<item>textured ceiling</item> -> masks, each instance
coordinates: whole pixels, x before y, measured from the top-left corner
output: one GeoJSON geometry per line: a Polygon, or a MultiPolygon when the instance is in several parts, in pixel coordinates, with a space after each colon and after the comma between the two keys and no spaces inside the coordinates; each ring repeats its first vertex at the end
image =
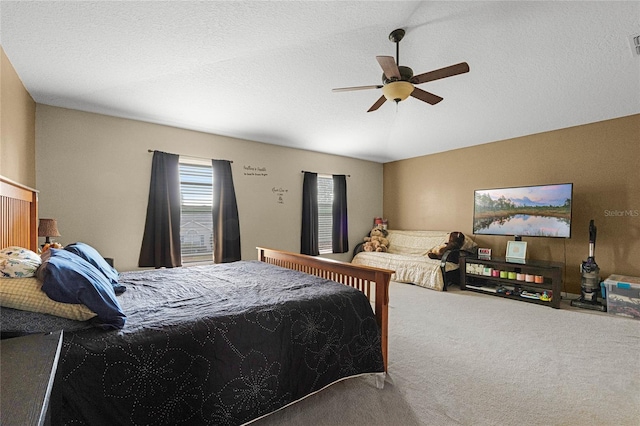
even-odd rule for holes
{"type": "Polygon", "coordinates": [[[566,2],[542,1],[480,2],[434,1],[421,2],[317,1],[203,1],[140,2],[134,1],[34,2],[1,0],[0,42],[29,93],[39,103],[129,118],[268,143],[382,162],[402,159],[640,113],[640,58],[632,53],[630,36],[640,33],[640,2],[566,2]],[[382,74],[375,55],[395,56],[395,45],[387,37],[395,27],[408,31],[400,46],[400,64],[410,66],[416,75],[466,60],[471,72],[418,86],[445,98],[435,107],[412,98],[397,104],[387,101],[377,112],[365,112],[381,95],[380,89],[334,93],[331,88],[380,84],[382,74]]]}

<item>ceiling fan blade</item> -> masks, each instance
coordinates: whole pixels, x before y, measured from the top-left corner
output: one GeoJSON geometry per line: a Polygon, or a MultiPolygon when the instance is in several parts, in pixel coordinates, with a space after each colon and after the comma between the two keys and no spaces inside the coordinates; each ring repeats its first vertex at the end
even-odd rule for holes
{"type": "Polygon", "coordinates": [[[465,62],[453,65],[436,70],[414,76],[410,81],[415,84],[419,84],[435,80],[452,76],[468,72],[469,70],[469,65],[465,62]]]}
{"type": "Polygon", "coordinates": [[[386,100],[385,96],[383,95],[373,104],[367,112],[371,112],[377,110],[386,100]]]}
{"type": "Polygon", "coordinates": [[[434,105],[438,103],[443,100],[443,98],[429,92],[423,90],[416,87],[410,95],[411,96],[418,99],[428,103],[434,105]]]}
{"type": "Polygon", "coordinates": [[[374,89],[378,89],[383,87],[383,85],[371,85],[367,86],[358,86],[352,87],[336,88],[332,89],[333,92],[354,91],[361,90],[374,89]]]}
{"type": "Polygon", "coordinates": [[[387,78],[394,78],[399,79],[401,78],[399,70],[394,58],[391,56],[375,56],[382,69],[384,73],[387,78]]]}

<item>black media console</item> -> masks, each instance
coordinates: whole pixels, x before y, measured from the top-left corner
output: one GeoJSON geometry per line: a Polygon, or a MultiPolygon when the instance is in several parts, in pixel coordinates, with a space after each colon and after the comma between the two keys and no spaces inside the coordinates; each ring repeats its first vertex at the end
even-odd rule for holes
{"type": "Polygon", "coordinates": [[[466,256],[461,256],[459,261],[460,281],[460,289],[469,290],[522,301],[548,306],[555,308],[560,308],[562,285],[562,273],[564,265],[561,263],[531,260],[525,260],[521,262],[513,262],[506,259],[493,257],[488,259],[466,256]]]}

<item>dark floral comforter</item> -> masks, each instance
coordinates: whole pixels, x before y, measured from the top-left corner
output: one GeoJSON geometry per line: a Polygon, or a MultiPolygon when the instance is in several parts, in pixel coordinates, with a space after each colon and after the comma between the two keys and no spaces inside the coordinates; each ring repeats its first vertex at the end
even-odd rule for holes
{"type": "Polygon", "coordinates": [[[359,291],[331,281],[256,261],[243,261],[229,264],[122,273],[120,281],[128,290],[118,298],[127,317],[125,328],[117,331],[105,331],[93,328],[66,332],[51,399],[52,425],[232,425],[245,423],[301,398],[339,379],[363,373],[384,371],[380,343],[380,335],[369,301],[359,291]]]}

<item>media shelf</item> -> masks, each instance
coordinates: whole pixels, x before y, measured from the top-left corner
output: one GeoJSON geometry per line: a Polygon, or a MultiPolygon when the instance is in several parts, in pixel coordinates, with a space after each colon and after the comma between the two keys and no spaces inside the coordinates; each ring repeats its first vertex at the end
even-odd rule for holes
{"type": "Polygon", "coordinates": [[[461,256],[459,261],[460,279],[460,286],[462,290],[468,290],[552,307],[556,309],[560,308],[563,263],[532,260],[525,260],[521,262],[511,262],[504,258],[496,258],[484,259],[471,256],[461,256]]]}

